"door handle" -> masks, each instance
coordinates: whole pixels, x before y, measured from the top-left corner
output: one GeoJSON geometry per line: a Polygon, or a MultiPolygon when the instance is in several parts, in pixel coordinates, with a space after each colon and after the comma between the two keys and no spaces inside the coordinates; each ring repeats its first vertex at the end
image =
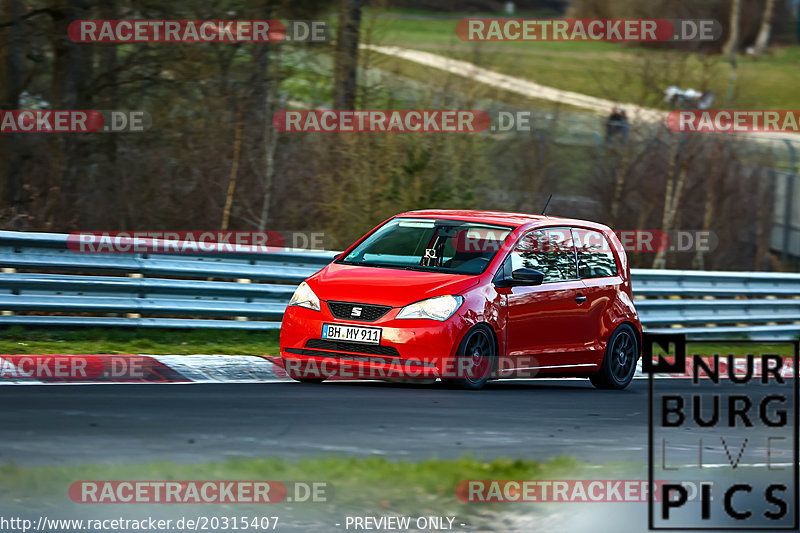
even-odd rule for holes
{"type": "Polygon", "coordinates": [[[587,297],[582,295],[579,295],[575,297],[575,300],[579,305],[583,303],[587,300],[587,297]]]}

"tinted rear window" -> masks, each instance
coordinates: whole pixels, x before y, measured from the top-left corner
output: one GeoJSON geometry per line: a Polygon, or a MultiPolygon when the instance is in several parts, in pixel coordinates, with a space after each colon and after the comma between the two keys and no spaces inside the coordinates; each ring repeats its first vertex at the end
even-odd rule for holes
{"type": "Polygon", "coordinates": [[[599,231],[575,228],[573,232],[574,242],[578,259],[578,270],[580,278],[593,278],[614,276],[618,273],[615,255],[607,238],[599,231]]]}

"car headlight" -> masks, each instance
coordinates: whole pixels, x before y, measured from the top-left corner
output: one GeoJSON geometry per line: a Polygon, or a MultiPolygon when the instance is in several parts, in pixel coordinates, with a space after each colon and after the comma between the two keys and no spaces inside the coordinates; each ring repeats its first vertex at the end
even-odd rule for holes
{"type": "Polygon", "coordinates": [[[311,289],[306,282],[302,282],[297,288],[289,302],[288,306],[299,306],[318,311],[320,310],[320,300],[311,289]]]}
{"type": "Polygon", "coordinates": [[[396,318],[399,319],[413,319],[417,318],[430,319],[444,321],[451,317],[464,301],[463,297],[459,295],[449,295],[431,298],[411,304],[402,308],[396,318]]]}

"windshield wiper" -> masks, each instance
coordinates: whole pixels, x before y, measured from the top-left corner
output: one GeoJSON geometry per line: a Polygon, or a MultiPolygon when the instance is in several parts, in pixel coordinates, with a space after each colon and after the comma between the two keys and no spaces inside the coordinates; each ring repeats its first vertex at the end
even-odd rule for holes
{"type": "Polygon", "coordinates": [[[407,266],[401,267],[407,270],[417,271],[434,272],[442,272],[447,270],[440,267],[428,267],[419,265],[417,266],[407,266]]]}
{"type": "Polygon", "coordinates": [[[463,274],[465,273],[452,270],[442,267],[428,267],[420,265],[389,264],[383,263],[357,262],[342,260],[339,263],[354,266],[360,266],[380,268],[387,268],[404,270],[426,272],[452,274],[463,274]]]}

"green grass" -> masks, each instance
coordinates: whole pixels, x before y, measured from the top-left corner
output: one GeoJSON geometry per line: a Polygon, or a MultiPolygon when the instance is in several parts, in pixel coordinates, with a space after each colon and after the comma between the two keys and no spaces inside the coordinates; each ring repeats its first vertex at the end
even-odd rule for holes
{"type": "Polygon", "coordinates": [[[734,343],[730,344],[723,343],[693,343],[689,342],[687,348],[687,355],[691,355],[695,354],[705,356],[710,356],[716,354],[723,356],[730,354],[734,354],[740,356],[751,354],[758,356],[762,354],[774,354],[786,356],[791,356],[793,353],[793,348],[791,344],[785,343],[779,343],[773,344],[750,342],[739,344],[734,343]]]}
{"type": "MultiPolygon", "coordinates": [[[[138,480],[161,481],[194,480],[250,480],[291,482],[296,481],[324,481],[330,484],[331,504],[337,508],[381,508],[386,511],[408,512],[416,514],[454,512],[464,513],[484,509],[486,505],[466,505],[459,502],[455,490],[459,482],[466,480],[495,479],[568,479],[585,477],[586,466],[575,459],[563,457],[544,462],[529,460],[496,459],[486,462],[469,456],[454,460],[394,461],[383,458],[311,458],[298,461],[274,458],[266,459],[232,459],[219,463],[195,464],[179,464],[166,461],[132,465],[82,465],[23,467],[7,464],[0,467],[0,501],[13,501],[20,507],[49,501],[64,502],[69,486],[78,480],[138,480]]],[[[618,473],[620,466],[614,466],[613,471],[618,473]]],[[[590,471],[596,477],[597,469],[590,471]]]]}
{"type": "Polygon", "coordinates": [[[586,112],[584,109],[569,105],[538,98],[527,97],[514,92],[499,89],[448,73],[436,68],[428,67],[390,56],[371,52],[369,67],[377,69],[402,79],[406,79],[423,84],[432,89],[446,87],[473,102],[482,100],[501,103],[521,109],[557,109],[562,112],[586,112]]]}
{"type": "Polygon", "coordinates": [[[713,90],[717,96],[714,107],[795,109],[798,104],[796,85],[797,66],[800,62],[800,47],[774,48],[761,59],[744,56],[738,58],[736,87],[732,101],[726,104],[730,66],[721,55],[691,54],[679,51],[648,49],[620,43],[600,42],[492,42],[482,43],[461,41],[455,34],[457,18],[416,18],[374,17],[364,24],[364,42],[412,48],[477,63],[486,68],[527,79],[559,89],[569,90],[610,99],[663,107],[661,90],[668,85],[713,90]]]}
{"type": "Polygon", "coordinates": [[[53,329],[25,328],[14,326],[0,332],[0,354],[44,354],[48,353],[69,354],[115,354],[124,353],[147,354],[200,354],[263,355],[278,355],[278,332],[251,332],[235,330],[180,330],[158,329],[53,329]]]}

